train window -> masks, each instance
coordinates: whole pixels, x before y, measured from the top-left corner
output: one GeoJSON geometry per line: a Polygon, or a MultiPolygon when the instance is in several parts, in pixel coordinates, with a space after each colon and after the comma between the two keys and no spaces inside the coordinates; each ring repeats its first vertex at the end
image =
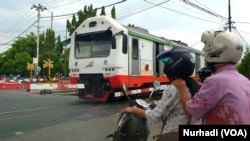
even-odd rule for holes
{"type": "Polygon", "coordinates": [[[89,23],[89,27],[94,27],[98,24],[96,23],[98,22],[94,21],[89,23]]]}
{"type": "Polygon", "coordinates": [[[105,30],[107,31],[93,33],[83,34],[78,34],[75,39],[75,57],[78,58],[86,58],[103,57],[107,57],[110,53],[111,48],[112,32],[109,30],[105,30]]]}
{"type": "Polygon", "coordinates": [[[122,47],[122,51],[125,55],[127,52],[127,35],[123,35],[122,47]]]}
{"type": "Polygon", "coordinates": [[[113,35],[111,43],[112,45],[112,49],[116,49],[116,37],[114,36],[113,35]]]}
{"type": "Polygon", "coordinates": [[[138,58],[138,56],[139,52],[138,54],[139,50],[138,41],[137,39],[133,39],[132,42],[132,56],[133,60],[137,60],[138,58]]]}
{"type": "Polygon", "coordinates": [[[200,54],[195,54],[196,68],[195,72],[196,71],[200,70],[198,69],[201,68],[201,63],[200,54]]]}

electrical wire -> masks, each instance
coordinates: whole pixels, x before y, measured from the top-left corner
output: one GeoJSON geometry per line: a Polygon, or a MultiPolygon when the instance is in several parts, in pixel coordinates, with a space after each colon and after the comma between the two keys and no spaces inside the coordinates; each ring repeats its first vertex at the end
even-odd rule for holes
{"type": "MultiPolygon", "coordinates": [[[[190,6],[189,7],[187,7],[188,5],[185,4],[185,6],[184,5],[179,4],[177,2],[171,1],[171,3],[172,3],[179,6],[179,7],[183,7],[184,9],[187,9],[188,11],[191,11],[192,13],[199,14],[199,15],[202,15],[202,17],[206,17],[211,19],[211,18],[214,18],[214,16],[211,17],[208,17],[208,15],[203,12],[202,12],[198,9],[198,12],[197,9],[196,10],[190,8],[190,6]]],[[[190,12],[187,12],[190,13],[190,12]]],[[[217,18],[217,17],[216,18],[217,18]]],[[[216,20],[217,20],[217,19],[216,20]]]]}
{"type": "Polygon", "coordinates": [[[51,9],[60,7],[64,6],[68,6],[68,5],[76,3],[82,0],[75,0],[75,1],[61,5],[55,6],[54,7],[52,6],[47,8],[51,9]]]}
{"type": "Polygon", "coordinates": [[[188,0],[180,0],[180,1],[193,7],[207,13],[216,17],[220,18],[224,20],[228,18],[226,18],[218,14],[204,8],[197,5],[193,3],[188,0]]]}
{"type": "MultiPolygon", "coordinates": [[[[30,13],[31,10],[29,10],[17,21],[19,22],[15,22],[12,26],[11,25],[9,29],[13,29],[11,30],[7,30],[2,34],[0,34],[1,35],[0,37],[7,37],[5,36],[6,34],[10,35],[15,33],[19,31],[20,30],[14,30],[17,29],[21,29],[18,27],[24,27],[24,25],[27,25],[27,22],[25,24],[24,22],[25,20],[26,22],[29,17],[30,20],[30,18],[34,19],[34,17],[30,16],[35,13],[33,11],[32,13],[28,15],[26,14],[30,13]],[[24,24],[23,25],[20,23],[24,23],[24,24]]],[[[0,45],[0,47],[6,45],[8,45],[18,37],[19,37],[23,34],[29,30],[33,27],[34,23],[32,23],[29,27],[22,31],[19,35],[15,36],[10,40],[5,43],[0,43],[3,45],[0,45]]],[[[55,4],[54,1],[49,2],[45,3],[45,4],[49,6],[50,5],[52,5],[52,3],[55,4]]],[[[29,24],[30,22],[28,20],[29,24]]]]}
{"type": "Polygon", "coordinates": [[[32,23],[29,27],[25,29],[22,33],[18,34],[19,35],[9,41],[5,43],[4,43],[0,46],[7,45],[13,41],[17,38],[19,37],[24,33],[38,21],[36,21],[32,23]]]}
{"type": "Polygon", "coordinates": [[[122,17],[119,17],[118,20],[124,19],[129,17],[132,16],[133,16],[140,13],[148,10],[161,5],[162,4],[167,2],[170,0],[165,0],[167,1],[160,2],[162,3],[154,4],[152,6],[137,10],[138,11],[133,12],[122,17]]]}
{"type": "Polygon", "coordinates": [[[19,31],[21,26],[22,27],[28,24],[30,22],[26,20],[27,18],[25,20],[25,17],[32,17],[32,14],[34,13],[30,13],[29,14],[30,10],[26,12],[21,18],[17,20],[18,21],[14,23],[14,24],[10,26],[6,32],[0,34],[0,37],[5,37],[3,36],[7,35],[17,32],[17,28],[19,31]],[[10,29],[12,30],[9,30],[10,29]]]}
{"type": "MultiPolygon", "coordinates": [[[[156,5],[156,6],[169,10],[183,15],[191,17],[197,19],[204,21],[205,21],[217,24],[221,24],[222,23],[212,21],[210,20],[205,20],[207,19],[197,17],[192,15],[177,11],[178,10],[175,10],[165,7],[161,5],[156,5]]],[[[151,2],[150,2],[146,0],[145,1],[154,5],[156,4],[151,2]]]]}
{"type": "MultiPolygon", "coordinates": [[[[145,3],[146,2],[141,3],[137,1],[130,5],[131,6],[121,5],[123,6],[118,10],[122,12],[119,14],[123,16],[117,16],[117,20],[119,20],[127,18],[143,12],[158,6],[171,11],[184,15],[197,19],[204,21],[218,24],[222,25],[222,23],[218,22],[211,21],[204,18],[201,18],[188,14],[175,10],[172,9],[162,5],[170,0],[166,0],[162,2],[157,3],[153,3],[149,1],[145,0],[143,0],[147,2],[145,3]],[[149,3],[152,5],[147,5],[145,4],[149,3]]],[[[61,4],[62,0],[58,1],[50,1],[46,3],[43,4],[50,9],[55,9],[60,7],[65,6],[79,2],[81,0],[77,0],[69,2],[65,4],[61,4]],[[56,5],[57,4],[59,5],[56,5]],[[54,6],[55,5],[57,6],[54,6]]],[[[53,15],[53,21],[66,19],[70,17],[73,17],[71,16],[77,13],[71,13],[69,14],[57,15],[53,15]]],[[[209,9],[210,12],[207,13],[214,13],[210,15],[216,15],[215,17],[223,19],[225,19],[225,17],[219,15],[211,10],[201,3],[196,0],[197,3],[202,6],[203,9],[209,9]],[[203,8],[204,7],[206,8],[203,8]]],[[[246,24],[250,24],[250,23],[244,22],[236,22],[239,23],[246,24]]],[[[51,18],[51,16],[43,16],[45,17],[40,17],[43,18],[51,18]]],[[[40,21],[42,22],[49,21],[43,19],[40,21]]],[[[7,34],[9,31],[13,31],[14,32],[16,30],[7,30],[7,34]]],[[[112,6],[112,4],[109,4],[109,6],[112,6]]],[[[25,29],[25,32],[27,32],[27,29],[25,29]]],[[[29,26],[31,30],[31,28],[33,25],[31,27],[29,26]]],[[[31,13],[34,14],[35,12],[31,13]]],[[[117,0],[116,2],[118,3],[117,0]]],[[[122,0],[124,1],[126,0],[122,0]]],[[[171,0],[170,2],[172,2],[171,0]]],[[[106,6],[108,6],[107,4],[106,6]]],[[[197,9],[199,9],[198,7],[197,9]]],[[[24,15],[23,17],[25,17],[24,15]]]]}
{"type": "Polygon", "coordinates": [[[246,47],[250,49],[250,46],[249,45],[239,32],[236,28],[233,28],[234,33],[235,33],[241,38],[239,39],[243,39],[242,40],[245,44],[246,47]]]}
{"type": "MultiPolygon", "coordinates": [[[[7,43],[2,43],[0,46],[0,47],[6,45],[8,45],[18,37],[19,37],[24,33],[28,31],[35,23],[31,23],[33,24],[31,25],[17,36],[16,36],[12,39],[6,42],[7,43]]],[[[53,17],[65,17],[58,20],[69,18],[68,17],[73,15],[77,13],[69,13],[71,14],[66,14],[54,16],[53,14],[53,17]]],[[[49,8],[57,8],[62,6],[66,6],[80,1],[81,0],[77,0],[75,1],[61,5],[56,6],[52,7],[49,8]]],[[[127,0],[124,0],[111,4],[105,6],[105,7],[108,6],[107,7],[117,4],[121,3],[127,0]]],[[[56,4],[52,1],[50,2],[44,3],[49,6],[56,4]]],[[[46,17],[40,17],[43,18],[48,18],[46,17]]],[[[43,22],[45,21],[40,21],[43,22]]],[[[98,9],[100,9],[99,7],[98,9]]],[[[47,7],[46,8],[47,10],[47,7]]],[[[51,16],[50,17],[51,19],[51,16]]]]}
{"type": "Polygon", "coordinates": [[[56,4],[58,4],[58,2],[61,2],[65,0],[56,1],[58,0],[54,0],[46,3],[41,4],[45,6],[45,7],[50,6],[56,4]]]}

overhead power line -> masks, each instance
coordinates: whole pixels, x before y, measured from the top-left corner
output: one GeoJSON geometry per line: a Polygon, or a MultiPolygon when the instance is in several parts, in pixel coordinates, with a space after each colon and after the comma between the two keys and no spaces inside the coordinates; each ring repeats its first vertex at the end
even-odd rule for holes
{"type": "Polygon", "coordinates": [[[228,19],[227,18],[220,15],[216,13],[201,7],[193,3],[188,0],[180,0],[181,2],[185,2],[184,3],[189,5],[202,11],[214,16],[220,18],[224,20],[228,19]]]}
{"type": "Polygon", "coordinates": [[[149,3],[155,5],[153,6],[157,6],[171,11],[184,15],[197,19],[209,22],[217,24],[220,24],[221,26],[222,23],[217,22],[205,19],[201,18],[188,14],[174,10],[163,6],[160,4],[156,4],[151,2],[147,0],[143,0],[149,3]]]}
{"type": "Polygon", "coordinates": [[[11,45],[9,44],[14,41],[16,38],[21,37],[21,35],[31,28],[37,21],[34,22],[27,28],[22,32],[15,37],[9,41],[5,43],[2,43],[1,46],[7,45],[11,45]]]}
{"type": "MultiPolygon", "coordinates": [[[[160,3],[156,4],[152,3],[154,4],[152,6],[141,9],[138,10],[134,12],[129,14],[122,17],[117,18],[120,19],[118,20],[124,19],[128,17],[133,16],[140,13],[148,10],[158,6],[162,5],[162,4],[167,2],[171,0],[167,0],[160,3]]],[[[145,0],[143,0],[147,2],[149,1],[145,0]]],[[[149,3],[153,4],[150,2],[149,2],[149,3]]]]}

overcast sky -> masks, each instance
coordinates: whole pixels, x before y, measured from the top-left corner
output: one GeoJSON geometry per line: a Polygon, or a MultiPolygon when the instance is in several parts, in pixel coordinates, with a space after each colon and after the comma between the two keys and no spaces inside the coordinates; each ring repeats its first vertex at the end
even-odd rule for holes
{"type": "MultiPolygon", "coordinates": [[[[197,49],[202,50],[203,45],[200,41],[200,36],[203,31],[209,29],[215,29],[223,27],[228,22],[229,0],[189,0],[194,4],[199,6],[200,8],[192,6],[178,0],[128,0],[115,5],[116,11],[116,17],[119,22],[124,25],[132,24],[147,29],[150,33],[170,39],[176,40],[180,40],[197,49]]],[[[51,20],[50,18],[53,12],[52,27],[55,31],[57,35],[61,34],[61,39],[63,40],[69,37],[66,32],[66,20],[72,18],[72,14],[83,9],[85,5],[89,6],[91,3],[95,9],[96,8],[120,2],[121,0],[2,0],[0,7],[0,15],[1,19],[0,26],[0,52],[1,52],[9,48],[13,42],[17,37],[23,37],[31,32],[37,33],[37,23],[33,23],[37,20],[37,12],[35,8],[31,9],[31,7],[41,5],[48,9],[41,12],[40,33],[51,27],[51,20]]],[[[236,22],[233,25],[246,42],[248,44],[250,44],[250,7],[249,9],[250,1],[248,0],[230,0],[232,21],[236,22]]],[[[106,15],[110,15],[110,13],[112,6],[106,8],[106,15]]],[[[97,14],[100,15],[100,9],[97,14]]]]}

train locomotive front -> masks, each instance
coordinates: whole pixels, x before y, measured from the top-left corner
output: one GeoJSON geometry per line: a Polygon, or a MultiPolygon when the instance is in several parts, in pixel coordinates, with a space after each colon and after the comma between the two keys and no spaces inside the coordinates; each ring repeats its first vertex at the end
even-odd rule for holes
{"type": "MultiPolygon", "coordinates": [[[[106,16],[96,16],[85,20],[75,31],[71,36],[69,64],[69,75],[71,83],[76,84],[83,84],[85,88],[78,88],[77,93],[80,99],[91,101],[112,101],[125,96],[121,91],[122,84],[126,84],[128,87],[130,95],[135,95],[150,94],[153,88],[153,82],[158,79],[162,86],[160,90],[161,92],[169,81],[165,74],[164,76],[163,68],[164,64],[156,59],[157,54],[165,49],[180,47],[188,48],[187,46],[179,43],[170,41],[164,38],[153,35],[146,30],[141,28],[124,26],[120,24],[113,18],[106,16]]],[[[196,62],[203,63],[200,52],[192,49],[192,54],[195,55],[196,62]]],[[[197,69],[203,65],[196,65],[197,69]]]]}

